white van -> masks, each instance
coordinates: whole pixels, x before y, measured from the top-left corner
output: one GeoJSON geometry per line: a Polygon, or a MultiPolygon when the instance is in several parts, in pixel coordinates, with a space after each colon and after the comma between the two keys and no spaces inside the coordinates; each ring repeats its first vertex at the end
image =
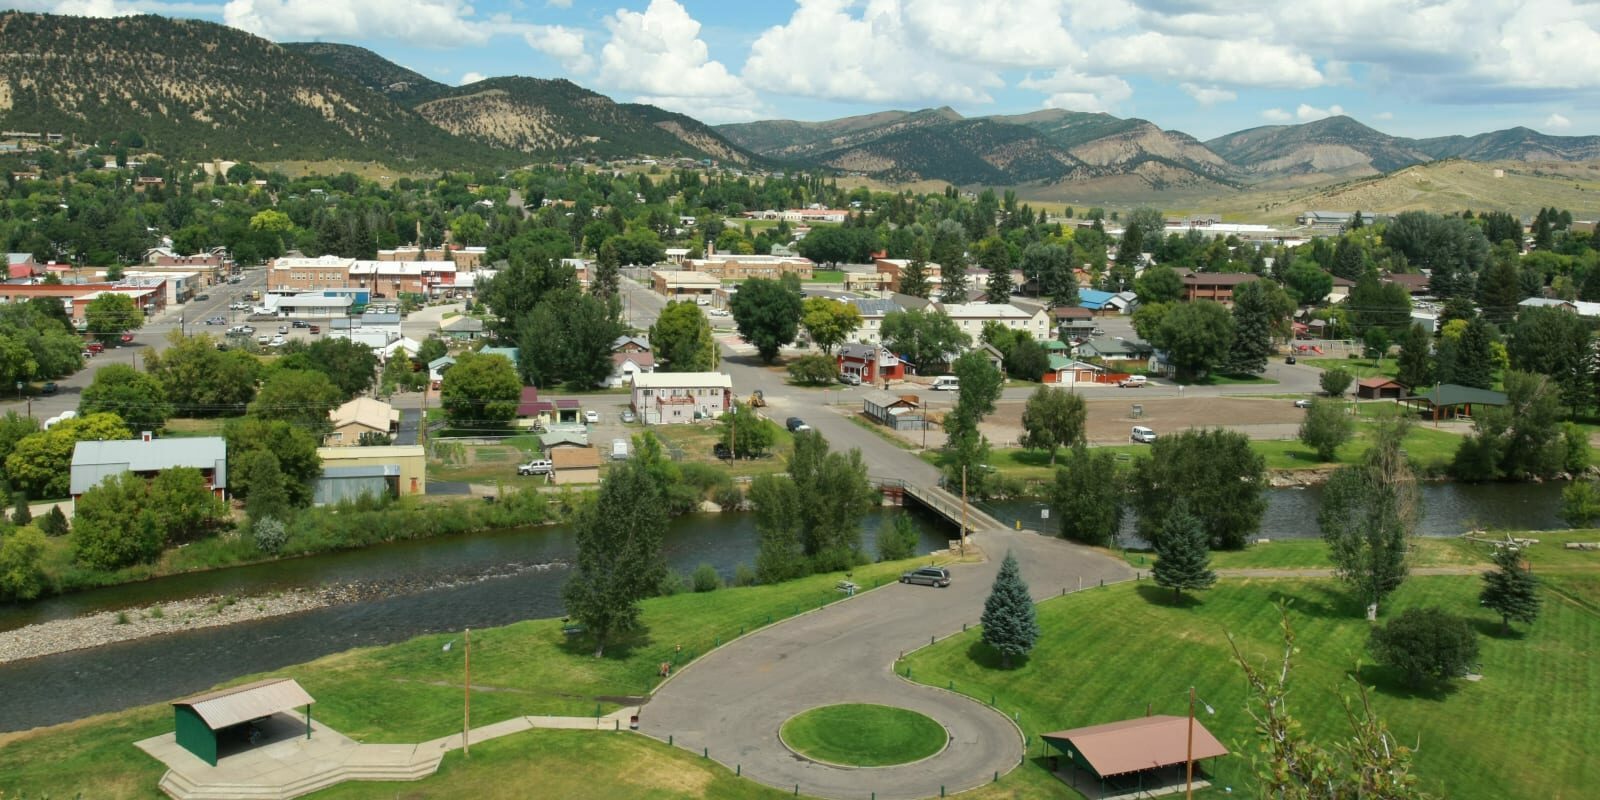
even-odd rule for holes
{"type": "Polygon", "coordinates": [[[958,376],[940,376],[935,378],[933,383],[931,389],[935,391],[959,391],[960,385],[958,376]]]}
{"type": "Polygon", "coordinates": [[[1130,441],[1137,443],[1143,443],[1150,444],[1156,441],[1157,435],[1151,428],[1142,426],[1133,426],[1131,430],[1130,441]]]}
{"type": "Polygon", "coordinates": [[[1147,383],[1147,377],[1144,375],[1131,375],[1119,382],[1118,386],[1125,388],[1143,388],[1147,383]]]}

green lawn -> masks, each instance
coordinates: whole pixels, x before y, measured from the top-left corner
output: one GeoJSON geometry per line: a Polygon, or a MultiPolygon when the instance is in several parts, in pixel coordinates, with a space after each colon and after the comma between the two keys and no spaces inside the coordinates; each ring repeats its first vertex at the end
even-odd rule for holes
{"type": "MultiPolygon", "coordinates": [[[[1243,550],[1212,552],[1212,566],[1217,569],[1327,569],[1333,566],[1325,543],[1319,539],[1287,539],[1252,545],[1243,550]]],[[[1411,566],[1419,567],[1489,566],[1488,547],[1457,539],[1431,538],[1412,539],[1411,566]]],[[[1131,565],[1148,569],[1153,560],[1152,554],[1131,550],[1125,556],[1131,565]]],[[[1542,557],[1535,566],[1543,564],[1542,557]]]]}
{"type": "MultiPolygon", "coordinates": [[[[744,632],[844,597],[834,586],[843,575],[835,572],[775,585],[682,594],[643,602],[644,630],[609,646],[603,659],[593,658],[591,642],[564,638],[560,619],[534,620],[473,632],[473,720],[479,725],[526,714],[588,715],[616,710],[655,688],[660,662],[676,660],[681,665],[744,632]]],[[[456,732],[461,724],[461,634],[443,632],[388,646],[352,650],[269,673],[297,678],[318,701],[317,717],[348,736],[370,743],[422,741],[456,732]],[[457,645],[447,652],[441,647],[454,639],[457,645]]],[[[149,798],[163,768],[131,746],[132,742],[172,730],[170,706],[154,704],[55,727],[0,736],[0,797],[75,796],[102,798],[149,798]]],[[[904,569],[929,562],[927,557],[858,567],[850,579],[867,588],[893,582],[904,569]]],[[[606,776],[621,787],[636,765],[624,758],[606,776]]],[[[539,750],[541,735],[514,737],[504,747],[539,750]]],[[[660,797],[699,796],[699,791],[669,782],[660,797]]],[[[753,784],[742,784],[748,797],[765,797],[753,784]]],[[[571,772],[564,764],[557,758],[550,774],[571,772]]],[[[242,676],[235,684],[264,676],[242,676]]],[[[618,788],[616,796],[636,796],[618,788]]]]}
{"type": "Polygon", "coordinates": [[[945,728],[930,717],[907,709],[871,704],[840,704],[814,708],[795,716],[783,724],[780,735],[786,745],[802,755],[831,764],[865,767],[903,764],[922,759],[940,752],[949,740],[945,728]]]}
{"type": "Polygon", "coordinates": [[[805,280],[805,282],[816,283],[827,283],[838,284],[843,283],[845,273],[841,270],[820,270],[813,270],[813,276],[805,280]]]}
{"type": "Polygon", "coordinates": [[[1264,376],[1243,374],[1237,375],[1229,375],[1217,373],[1212,373],[1200,378],[1186,382],[1179,382],[1188,385],[1209,386],[1232,385],[1277,385],[1279,381],[1264,376]]]}
{"type": "Polygon", "coordinates": [[[1303,357],[1298,357],[1296,363],[1324,370],[1340,368],[1359,378],[1366,378],[1378,374],[1390,377],[1396,377],[1398,373],[1397,359],[1390,357],[1382,359],[1381,363],[1374,359],[1366,358],[1303,357]]]}
{"type": "Polygon", "coordinates": [[[222,418],[179,418],[175,417],[167,420],[164,426],[163,434],[170,437],[206,437],[223,435],[223,431],[226,420],[222,418]]]}
{"type": "Polygon", "coordinates": [[[1499,620],[1477,606],[1478,577],[1412,577],[1386,605],[1385,618],[1408,606],[1440,605],[1467,616],[1480,631],[1482,682],[1459,681],[1447,691],[1416,693],[1387,670],[1371,666],[1364,645],[1368,630],[1359,606],[1338,583],[1325,580],[1227,580],[1188,603],[1172,604],[1169,593],[1146,582],[1093,590],[1046,602],[1038,608],[1043,637],[1024,665],[1005,672],[974,630],[917,653],[896,665],[918,681],[966,693],[1017,717],[1030,739],[1029,760],[1016,782],[1043,777],[1041,733],[1155,713],[1184,714],[1190,685],[1217,713],[1202,720],[1235,754],[1212,765],[1217,784],[1253,797],[1249,763],[1258,747],[1241,677],[1226,636],[1232,633],[1245,656],[1257,665],[1269,663],[1281,646],[1274,602],[1289,600],[1298,651],[1290,710],[1318,739],[1329,743],[1347,730],[1338,697],[1352,695],[1351,673],[1371,688],[1373,706],[1401,741],[1421,744],[1414,770],[1434,795],[1459,799],[1586,796],[1600,775],[1600,766],[1590,756],[1600,745],[1600,728],[1592,724],[1600,710],[1600,661],[1591,656],[1600,642],[1600,579],[1592,575],[1560,574],[1546,584],[1544,616],[1529,629],[1504,638],[1497,635],[1499,620]]]}

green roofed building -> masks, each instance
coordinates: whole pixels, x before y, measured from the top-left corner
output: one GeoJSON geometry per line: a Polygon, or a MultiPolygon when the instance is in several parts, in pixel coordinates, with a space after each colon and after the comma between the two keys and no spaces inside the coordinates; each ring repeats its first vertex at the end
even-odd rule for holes
{"type": "Polygon", "coordinates": [[[279,713],[304,707],[307,739],[311,734],[310,706],[315,702],[294,679],[276,678],[258,681],[173,701],[177,744],[212,766],[217,766],[219,751],[250,743],[249,727],[258,720],[269,718],[279,713]]]}
{"type": "Polygon", "coordinates": [[[1434,420],[1473,416],[1474,408],[1481,406],[1500,407],[1508,404],[1507,394],[1501,392],[1452,384],[1440,384],[1427,391],[1404,398],[1404,401],[1415,406],[1434,420]]]}

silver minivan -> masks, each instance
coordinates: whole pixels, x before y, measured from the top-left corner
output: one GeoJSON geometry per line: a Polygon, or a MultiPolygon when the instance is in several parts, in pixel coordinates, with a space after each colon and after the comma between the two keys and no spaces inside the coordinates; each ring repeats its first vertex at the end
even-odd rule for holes
{"type": "Polygon", "coordinates": [[[948,570],[940,567],[926,567],[904,573],[900,578],[900,583],[913,584],[921,584],[943,588],[950,586],[950,575],[948,570]]]}
{"type": "Polygon", "coordinates": [[[1144,443],[1148,444],[1156,442],[1157,434],[1151,428],[1143,426],[1133,426],[1131,430],[1130,441],[1137,443],[1144,443]]]}

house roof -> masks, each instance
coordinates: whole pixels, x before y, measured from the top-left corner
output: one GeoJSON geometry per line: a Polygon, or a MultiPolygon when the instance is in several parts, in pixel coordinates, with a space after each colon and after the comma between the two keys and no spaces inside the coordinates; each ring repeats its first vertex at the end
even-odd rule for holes
{"type": "Polygon", "coordinates": [[[1153,347],[1148,343],[1138,339],[1123,339],[1100,337],[1088,341],[1080,345],[1079,352],[1089,351],[1093,354],[1103,355],[1131,355],[1135,356],[1152,352],[1153,347]]]}
{"type": "Polygon", "coordinates": [[[1101,371],[1105,368],[1062,355],[1053,354],[1048,356],[1049,368],[1052,371],[1057,371],[1065,369],[1088,369],[1096,371],[1101,371]]]}
{"type": "Polygon", "coordinates": [[[1413,397],[1426,400],[1432,405],[1442,407],[1473,404],[1471,405],[1505,406],[1508,402],[1507,394],[1500,392],[1451,384],[1442,384],[1422,393],[1413,395],[1413,397]]]}
{"type": "Polygon", "coordinates": [[[1391,273],[1383,276],[1382,281],[1403,285],[1413,294],[1425,291],[1429,288],[1430,277],[1424,274],[1416,273],[1391,273]]]}
{"type": "Polygon", "coordinates": [[[583,432],[564,430],[552,430],[540,435],[541,444],[547,449],[576,446],[577,447],[587,447],[589,443],[587,434],[583,432]]]}
{"type": "Polygon", "coordinates": [[[1261,279],[1259,275],[1251,273],[1226,272],[1222,273],[1201,273],[1187,272],[1182,277],[1183,284],[1187,286],[1235,286],[1261,279]]]}
{"type": "Polygon", "coordinates": [[[878,358],[884,361],[891,361],[895,359],[895,355],[882,345],[857,342],[851,342],[839,346],[838,351],[839,357],[861,360],[867,360],[878,358]]]}
{"type": "Polygon", "coordinates": [[[1395,379],[1384,376],[1374,376],[1368,378],[1362,379],[1357,382],[1359,387],[1375,389],[1386,388],[1405,388],[1395,379]]]}
{"type": "Polygon", "coordinates": [[[849,301],[854,304],[862,317],[875,317],[884,316],[891,312],[900,311],[901,307],[892,300],[879,298],[853,298],[849,301]]]}
{"type": "Polygon", "coordinates": [[[631,343],[642,348],[647,351],[652,349],[648,337],[636,336],[624,336],[616,337],[611,346],[614,351],[619,349],[631,343]]]}
{"type": "MultiPolygon", "coordinates": [[[[1070,320],[1082,320],[1086,321],[1094,319],[1090,309],[1082,306],[1061,306],[1053,309],[1052,314],[1057,321],[1070,320]]],[[[1079,294],[1081,303],[1085,291],[1091,290],[1080,290],[1079,294]]]]}
{"type": "Polygon", "coordinates": [[[549,454],[554,470],[597,468],[601,465],[601,461],[599,451],[592,447],[566,447],[554,450],[549,454]]]}
{"type": "Polygon", "coordinates": [[[456,364],[456,359],[448,355],[442,356],[431,361],[427,365],[430,370],[437,371],[442,368],[456,364]]]}
{"type": "Polygon", "coordinates": [[[1190,758],[1189,739],[1191,723],[1193,736],[1192,758],[1202,759],[1228,755],[1228,750],[1198,721],[1190,722],[1189,718],[1169,715],[1152,716],[1044,734],[1044,739],[1066,744],[1075,749],[1099,776],[1106,777],[1186,763],[1190,758]]]}
{"type": "Polygon", "coordinates": [[[639,389],[713,388],[732,389],[731,377],[723,373],[711,372],[674,373],[657,372],[637,375],[634,379],[634,388],[639,389]]]}
{"type": "Polygon", "coordinates": [[[897,405],[906,405],[917,408],[919,404],[913,396],[899,394],[879,389],[871,389],[861,392],[860,396],[865,404],[886,408],[897,405]]]}
{"type": "Polygon", "coordinates": [[[76,496],[97,485],[106,478],[126,471],[151,472],[180,467],[214,470],[213,486],[226,487],[226,441],[221,437],[194,437],[141,440],[81,441],[76,443],[70,467],[70,493],[76,496]]]}
{"type": "Polygon", "coordinates": [[[401,413],[388,403],[368,397],[358,397],[329,412],[330,419],[334,428],[354,423],[377,430],[388,430],[393,422],[397,422],[401,413]]]}
{"type": "Polygon", "coordinates": [[[481,332],[484,328],[484,322],[480,319],[468,316],[459,316],[442,323],[441,328],[446,331],[457,332],[481,332]]]}
{"type": "Polygon", "coordinates": [[[1089,289],[1080,289],[1078,292],[1080,307],[1091,310],[1104,308],[1115,297],[1115,293],[1089,289]]]}
{"type": "Polygon", "coordinates": [[[615,352],[611,356],[614,366],[620,367],[626,361],[631,361],[637,366],[642,368],[655,366],[654,358],[652,353],[648,351],[631,353],[629,352],[615,352]]]}
{"type": "Polygon", "coordinates": [[[479,355],[489,356],[494,355],[498,355],[507,358],[515,368],[518,363],[519,349],[514,347],[483,347],[478,351],[479,355]]]}
{"type": "Polygon", "coordinates": [[[314,699],[294,680],[286,677],[262,680],[173,701],[172,705],[192,708],[213,731],[282,711],[314,704],[314,699]]]}
{"type": "Polygon", "coordinates": [[[1519,306],[1530,307],[1563,307],[1572,309],[1577,308],[1572,302],[1556,298],[1531,297],[1521,300],[1518,304],[1519,306]]]}

